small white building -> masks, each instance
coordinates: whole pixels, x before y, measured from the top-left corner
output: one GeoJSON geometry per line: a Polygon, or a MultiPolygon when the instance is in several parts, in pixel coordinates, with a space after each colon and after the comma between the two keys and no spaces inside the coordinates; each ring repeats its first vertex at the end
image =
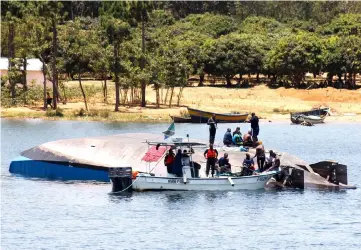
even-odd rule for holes
{"type": "MultiPolygon", "coordinates": [[[[28,86],[29,86],[34,83],[36,85],[43,85],[43,77],[42,66],[43,68],[42,62],[38,59],[27,59],[27,82],[28,86]]],[[[0,58],[0,74],[1,76],[9,74],[8,73],[8,65],[9,61],[8,58],[0,58]]],[[[47,78],[46,80],[46,84],[50,86],[51,83],[47,78]]]]}

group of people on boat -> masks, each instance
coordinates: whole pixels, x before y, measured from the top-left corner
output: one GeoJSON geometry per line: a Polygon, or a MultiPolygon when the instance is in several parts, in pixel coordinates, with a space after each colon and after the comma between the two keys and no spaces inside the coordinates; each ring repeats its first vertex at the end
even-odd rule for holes
{"type": "MultiPolygon", "coordinates": [[[[258,140],[259,128],[259,119],[253,112],[250,120],[251,126],[251,130],[250,130],[242,136],[240,127],[237,127],[233,132],[229,127],[225,134],[223,140],[224,145],[228,147],[235,146],[250,147],[254,147],[256,151],[255,155],[252,157],[248,152],[243,162],[243,169],[245,169],[245,175],[253,174],[256,172],[261,172],[279,167],[280,163],[277,154],[270,150],[268,158],[266,156],[263,142],[258,140]],[[256,158],[258,169],[255,168],[254,158],[256,158]]],[[[205,150],[203,154],[206,160],[206,177],[210,174],[213,178],[216,172],[218,174],[231,174],[231,164],[229,158],[228,153],[224,153],[222,157],[218,158],[219,154],[217,150],[214,147],[214,143],[217,127],[217,122],[214,114],[208,119],[209,131],[209,142],[210,140],[209,148],[205,150]]],[[[201,165],[191,160],[190,155],[194,153],[193,149],[185,150],[178,149],[177,154],[174,153],[173,149],[170,149],[167,153],[164,159],[164,163],[167,168],[167,173],[180,177],[183,175],[183,167],[190,167],[193,177],[199,177],[199,171],[201,165]]]]}
{"type": "Polygon", "coordinates": [[[176,176],[181,177],[182,177],[183,173],[183,167],[188,166],[186,167],[190,167],[191,175],[194,177],[199,177],[199,170],[202,166],[196,162],[192,161],[191,160],[190,155],[194,153],[193,149],[190,149],[188,152],[185,148],[183,151],[180,149],[177,150],[177,154],[176,155],[171,147],[166,154],[165,158],[164,159],[164,164],[167,168],[167,172],[176,176]]]}
{"type": "Polygon", "coordinates": [[[231,133],[231,129],[229,127],[227,130],[223,138],[223,141],[224,145],[229,146],[235,145],[238,146],[255,146],[255,144],[258,140],[259,128],[259,120],[255,113],[252,113],[252,116],[250,120],[251,126],[251,130],[250,130],[242,136],[242,134],[240,131],[240,127],[237,127],[233,133],[231,133]]]}

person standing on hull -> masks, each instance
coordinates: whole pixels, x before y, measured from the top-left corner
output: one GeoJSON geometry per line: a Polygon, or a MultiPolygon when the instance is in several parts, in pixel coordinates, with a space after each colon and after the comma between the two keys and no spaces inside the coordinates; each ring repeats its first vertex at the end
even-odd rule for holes
{"type": "Polygon", "coordinates": [[[256,113],[252,113],[251,116],[252,116],[250,120],[251,126],[252,135],[253,145],[256,146],[255,144],[258,140],[259,128],[259,118],[254,114],[256,113]]]}
{"type": "Polygon", "coordinates": [[[213,178],[214,176],[214,172],[216,168],[216,164],[218,156],[218,152],[217,150],[213,148],[213,144],[210,144],[209,147],[209,149],[205,150],[204,155],[204,156],[207,160],[206,167],[206,175],[208,178],[210,169],[211,169],[211,174],[213,178]]]}
{"type": "Polygon", "coordinates": [[[214,113],[208,120],[207,124],[209,125],[209,140],[210,144],[214,144],[216,134],[217,124],[216,117],[214,113]]]}

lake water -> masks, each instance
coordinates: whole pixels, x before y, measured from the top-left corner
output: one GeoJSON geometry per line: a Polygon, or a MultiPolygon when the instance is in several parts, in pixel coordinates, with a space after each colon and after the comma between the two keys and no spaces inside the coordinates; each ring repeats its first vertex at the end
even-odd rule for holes
{"type": "MultiPolygon", "coordinates": [[[[58,139],[105,135],[130,132],[143,132],[160,133],[167,128],[168,124],[128,124],[67,121],[15,120],[1,119],[1,249],[186,249],[357,249],[361,249],[361,189],[342,191],[306,190],[234,192],[152,192],[118,196],[110,195],[111,185],[74,182],[68,183],[57,181],[38,180],[10,175],[8,171],[10,161],[22,151],[39,144],[58,139]]],[[[348,166],[349,183],[358,185],[361,181],[361,124],[332,123],[319,125],[313,127],[293,126],[287,123],[261,123],[260,137],[268,150],[273,148],[294,154],[311,163],[327,159],[334,159],[348,166]]],[[[177,133],[183,135],[189,133],[191,137],[207,138],[207,125],[176,124],[177,133]]],[[[235,125],[220,124],[216,140],[221,140],[227,127],[234,129],[235,125]]],[[[249,124],[240,124],[242,132],[247,131],[249,124]]]]}

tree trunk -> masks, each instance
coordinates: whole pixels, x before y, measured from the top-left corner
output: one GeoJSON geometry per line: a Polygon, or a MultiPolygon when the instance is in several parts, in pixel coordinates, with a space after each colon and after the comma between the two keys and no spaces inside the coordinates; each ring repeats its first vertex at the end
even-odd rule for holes
{"type": "Polygon", "coordinates": [[[52,73],[53,77],[52,81],[53,85],[53,109],[56,109],[57,107],[58,90],[57,87],[57,71],[56,66],[57,48],[57,28],[56,19],[55,16],[52,20],[52,30],[53,36],[52,43],[53,47],[52,64],[52,73]]]}
{"type": "Polygon", "coordinates": [[[160,106],[160,99],[159,86],[156,86],[155,90],[156,92],[156,107],[159,108],[160,106]]]}
{"type": "Polygon", "coordinates": [[[169,102],[169,107],[173,106],[172,105],[172,100],[174,91],[174,87],[171,87],[171,92],[169,102]]]}
{"type": "Polygon", "coordinates": [[[119,111],[120,97],[119,93],[120,89],[119,76],[119,56],[119,43],[117,42],[114,47],[115,66],[115,91],[116,95],[115,110],[116,112],[119,111]]]}
{"type": "Polygon", "coordinates": [[[201,73],[199,76],[199,82],[198,86],[203,86],[204,84],[204,77],[205,77],[204,73],[201,73]]]}
{"type": "Polygon", "coordinates": [[[231,80],[231,76],[228,75],[224,77],[226,78],[227,87],[231,87],[232,85],[231,80]]]}
{"type": "Polygon", "coordinates": [[[333,86],[333,74],[332,73],[328,73],[327,78],[328,86],[333,86]]]}
{"type": "Polygon", "coordinates": [[[27,59],[25,58],[23,58],[23,64],[22,77],[22,81],[24,96],[24,104],[27,104],[27,92],[28,88],[27,83],[27,59]]]}
{"type": "Polygon", "coordinates": [[[27,91],[28,90],[27,81],[27,58],[23,58],[23,63],[22,78],[24,91],[27,91]]]}
{"type": "MultiPolygon", "coordinates": [[[[145,27],[144,14],[144,10],[142,10],[142,17],[141,15],[142,21],[141,19],[142,25],[142,54],[140,66],[142,72],[143,71],[145,66],[145,57],[144,59],[145,51],[145,27]]],[[[141,82],[141,106],[144,107],[146,106],[146,84],[145,79],[142,79],[141,82]]]]}
{"type": "Polygon", "coordinates": [[[15,36],[15,27],[13,22],[10,22],[9,25],[8,44],[8,61],[9,59],[8,68],[9,83],[10,85],[11,91],[12,105],[15,105],[16,100],[15,102],[16,95],[15,86],[16,82],[15,81],[13,72],[15,71],[15,62],[14,64],[15,56],[15,46],[14,42],[15,36]]]}
{"type": "Polygon", "coordinates": [[[82,93],[85,106],[86,111],[88,111],[87,101],[86,99],[86,95],[83,88],[81,80],[81,76],[80,71],[78,71],[78,75],[79,85],[82,93]]]}
{"type": "Polygon", "coordinates": [[[161,89],[160,97],[161,95],[161,100],[160,100],[163,104],[163,86],[161,89]]]}
{"type": "Polygon", "coordinates": [[[258,84],[259,82],[259,72],[257,72],[256,81],[258,84]]]}
{"type": "Polygon", "coordinates": [[[168,99],[169,87],[168,87],[166,91],[166,93],[164,99],[164,104],[166,104],[168,99]]]}
{"type": "Polygon", "coordinates": [[[107,81],[106,76],[104,77],[103,75],[104,83],[104,87],[103,92],[104,98],[104,102],[107,103],[107,81]]]}
{"type": "Polygon", "coordinates": [[[46,81],[46,68],[44,60],[42,63],[43,63],[42,74],[43,72],[43,90],[44,106],[44,111],[47,107],[47,96],[46,81]]]}
{"type": "Polygon", "coordinates": [[[300,87],[300,83],[301,83],[303,77],[303,73],[296,73],[295,75],[294,73],[293,80],[294,87],[298,89],[300,87]]]}
{"type": "Polygon", "coordinates": [[[180,106],[180,101],[182,97],[182,94],[184,87],[180,87],[180,88],[177,101],[177,106],[180,106]]]}

